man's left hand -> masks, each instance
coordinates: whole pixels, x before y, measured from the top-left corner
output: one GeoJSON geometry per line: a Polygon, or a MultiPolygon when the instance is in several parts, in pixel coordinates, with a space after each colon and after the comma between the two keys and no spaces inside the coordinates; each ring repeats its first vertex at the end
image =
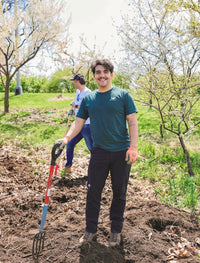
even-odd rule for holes
{"type": "Polygon", "coordinates": [[[125,161],[127,161],[127,164],[131,165],[133,163],[137,160],[138,156],[137,151],[137,146],[133,146],[131,145],[128,149],[126,153],[126,157],[125,161]]]}

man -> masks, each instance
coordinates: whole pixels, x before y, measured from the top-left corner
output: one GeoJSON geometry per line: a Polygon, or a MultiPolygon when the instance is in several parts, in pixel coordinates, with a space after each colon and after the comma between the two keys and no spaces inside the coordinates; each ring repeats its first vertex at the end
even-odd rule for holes
{"type": "MultiPolygon", "coordinates": [[[[73,164],[74,150],[75,146],[83,137],[89,150],[91,151],[93,145],[93,141],[91,135],[90,126],[90,122],[89,117],[85,122],[82,129],[81,130],[67,145],[66,155],[67,161],[65,165],[64,174],[64,176],[69,175],[71,172],[72,162],[73,164]]],[[[83,75],[81,74],[77,74],[70,80],[74,82],[74,86],[76,89],[76,94],[75,99],[72,103],[74,110],[75,116],[76,116],[82,100],[85,95],[91,92],[91,90],[85,86],[85,79],[83,75]]],[[[72,115],[71,109],[68,113],[68,115],[72,115]]]]}
{"type": "Polygon", "coordinates": [[[104,59],[102,60],[97,60],[90,66],[99,89],[86,95],[83,99],[74,124],[63,140],[64,145],[73,138],[82,128],[86,119],[90,116],[91,126],[91,131],[93,139],[93,148],[91,152],[91,157],[88,169],[88,185],[86,207],[86,227],[84,235],[80,239],[81,243],[93,240],[96,236],[102,191],[107,177],[110,171],[112,185],[113,197],[110,209],[111,231],[109,245],[112,247],[120,244],[121,240],[121,233],[123,225],[125,204],[126,202],[126,193],[131,165],[137,160],[137,146],[138,128],[136,114],[137,110],[129,93],[122,89],[112,86],[113,71],[114,67],[109,60],[104,59]],[[128,123],[129,133],[126,125],[126,121],[128,123]]]}

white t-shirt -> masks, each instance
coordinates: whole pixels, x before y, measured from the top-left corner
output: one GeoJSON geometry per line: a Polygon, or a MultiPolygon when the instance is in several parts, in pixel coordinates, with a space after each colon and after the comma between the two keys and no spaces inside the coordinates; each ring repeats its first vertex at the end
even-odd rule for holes
{"type": "MultiPolygon", "coordinates": [[[[81,106],[80,105],[81,103],[83,98],[84,98],[86,94],[90,93],[92,91],[88,88],[86,87],[80,92],[81,91],[77,89],[76,92],[75,101],[74,99],[75,107],[75,116],[77,115],[78,109],[79,107],[78,108],[75,106],[81,106]]],[[[86,124],[90,124],[90,119],[88,118],[85,123],[86,124]]]]}

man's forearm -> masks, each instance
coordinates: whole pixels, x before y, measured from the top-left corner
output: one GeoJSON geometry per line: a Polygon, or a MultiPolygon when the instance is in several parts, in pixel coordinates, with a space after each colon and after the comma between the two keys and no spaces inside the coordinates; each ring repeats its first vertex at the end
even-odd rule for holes
{"type": "Polygon", "coordinates": [[[137,147],[138,133],[138,125],[136,115],[136,113],[132,114],[131,114],[127,116],[127,118],[129,129],[130,142],[130,146],[132,146],[137,147]]]}
{"type": "Polygon", "coordinates": [[[138,133],[138,126],[136,122],[135,124],[131,124],[131,126],[129,126],[130,143],[131,146],[136,146],[137,148],[138,133]]]}
{"type": "Polygon", "coordinates": [[[82,129],[85,122],[85,120],[80,118],[76,118],[74,122],[72,124],[70,128],[70,129],[65,136],[66,139],[68,136],[69,140],[70,140],[76,136],[82,129]]]}

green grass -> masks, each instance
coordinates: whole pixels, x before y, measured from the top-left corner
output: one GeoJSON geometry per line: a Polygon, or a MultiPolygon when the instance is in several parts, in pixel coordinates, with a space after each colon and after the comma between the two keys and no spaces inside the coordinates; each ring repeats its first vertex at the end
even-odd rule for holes
{"type": "MultiPolygon", "coordinates": [[[[62,96],[70,98],[68,99],[70,100],[56,101],[52,101],[51,99],[55,98],[60,94],[56,93],[24,93],[24,94],[16,96],[14,95],[10,95],[9,101],[10,111],[16,110],[17,109],[30,108],[45,109],[52,109],[50,108],[57,109],[64,108],[69,106],[75,95],[75,94],[72,93],[68,94],[62,94],[62,96]]],[[[4,93],[0,93],[0,109],[3,113],[4,97],[4,93]]]]}
{"type": "Polygon", "coordinates": [[[140,106],[137,106],[138,111],[137,115],[138,123],[140,124],[139,126],[139,130],[140,136],[144,135],[145,137],[149,135],[153,136],[155,134],[157,135],[159,132],[159,127],[160,123],[159,116],[156,110],[155,109],[151,109],[143,106],[138,105],[140,106]]]}
{"type": "MultiPolygon", "coordinates": [[[[138,120],[139,128],[138,153],[146,159],[138,158],[138,161],[131,167],[131,178],[148,181],[153,187],[158,198],[163,202],[193,210],[200,208],[200,153],[199,149],[200,141],[200,125],[195,127],[194,131],[185,136],[186,143],[189,150],[195,177],[189,177],[187,171],[187,167],[182,149],[179,144],[178,138],[175,135],[164,130],[163,132],[164,138],[161,138],[159,129],[160,123],[159,115],[155,109],[151,109],[137,104],[138,112],[137,116],[138,120]]],[[[42,146],[50,148],[54,141],[63,137],[66,128],[67,118],[67,111],[71,108],[70,104],[76,94],[61,94],[69,99],[61,101],[52,101],[51,98],[56,98],[59,94],[26,94],[15,96],[10,95],[10,113],[3,116],[3,94],[0,92],[0,126],[1,134],[0,145],[13,143],[22,150],[32,148],[38,149],[42,146]]],[[[84,139],[76,146],[76,151],[87,154],[88,150],[85,144],[84,139]]]]}
{"type": "MultiPolygon", "coordinates": [[[[195,174],[195,177],[188,177],[187,166],[185,159],[185,156],[179,142],[177,136],[163,129],[164,138],[161,138],[160,133],[160,118],[158,112],[154,109],[137,104],[138,112],[137,116],[139,127],[139,131],[138,150],[140,155],[146,158],[146,162],[141,158],[132,166],[131,173],[135,179],[148,180],[150,184],[154,186],[155,192],[160,200],[163,202],[193,210],[200,208],[200,150],[200,125],[196,126],[194,130],[190,133],[186,134],[185,138],[184,138],[190,154],[193,170],[195,174]]],[[[200,105],[200,102],[194,110],[194,114],[195,118],[200,115],[198,109],[200,105]]]]}
{"type": "Polygon", "coordinates": [[[59,94],[55,93],[43,94],[39,94],[35,93],[31,94],[26,93],[17,96],[11,95],[9,99],[10,113],[3,116],[4,108],[4,93],[0,93],[0,128],[2,136],[0,143],[3,139],[4,142],[11,141],[11,142],[15,141],[21,147],[29,147],[29,145],[34,145],[38,147],[38,145],[46,145],[51,144],[57,139],[63,137],[65,131],[67,119],[67,112],[70,107],[70,104],[76,94],[72,94],[74,93],[66,94],[62,94],[62,96],[67,98],[67,100],[51,100],[56,98],[59,94]],[[43,119],[34,120],[34,115],[37,114],[43,116],[43,119]],[[28,122],[23,123],[23,116],[26,120],[26,116],[30,117],[31,122],[27,123],[28,122]],[[42,120],[48,120],[47,123],[42,120]]]}

